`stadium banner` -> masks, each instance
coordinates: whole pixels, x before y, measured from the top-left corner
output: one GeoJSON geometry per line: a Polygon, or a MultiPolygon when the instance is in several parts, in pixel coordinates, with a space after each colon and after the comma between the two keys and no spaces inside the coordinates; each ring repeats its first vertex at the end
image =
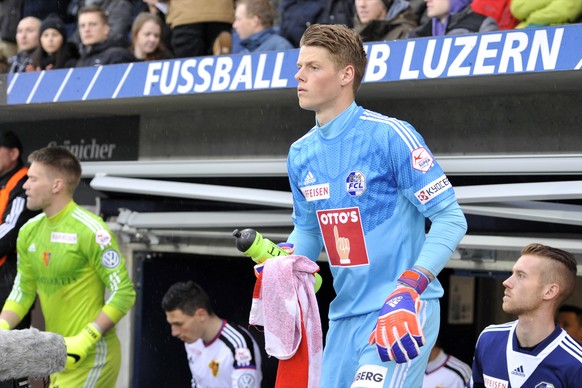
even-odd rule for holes
{"type": "MultiPolygon", "coordinates": [[[[174,95],[289,88],[295,88],[297,84],[295,77],[299,49],[284,51],[175,59],[166,61],[146,62],[12,74],[8,76],[7,104],[27,104],[174,95]]],[[[439,79],[457,77],[469,77],[525,73],[574,70],[582,68],[582,23],[555,27],[503,31],[487,33],[370,43],[365,45],[369,60],[364,82],[389,82],[405,80],[439,79]]]]}
{"type": "Polygon", "coordinates": [[[4,128],[12,130],[22,139],[24,160],[34,150],[49,146],[58,146],[66,148],[78,157],[81,162],[90,161],[131,161],[138,160],[139,142],[139,116],[115,116],[107,117],[76,119],[42,120],[31,122],[10,122],[2,124],[4,128]]]}

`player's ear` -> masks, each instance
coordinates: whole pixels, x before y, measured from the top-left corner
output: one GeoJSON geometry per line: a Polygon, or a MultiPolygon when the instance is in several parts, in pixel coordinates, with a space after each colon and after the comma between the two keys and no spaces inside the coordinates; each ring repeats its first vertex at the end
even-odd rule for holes
{"type": "Polygon", "coordinates": [[[348,65],[342,70],[341,79],[341,84],[342,86],[346,86],[352,82],[353,82],[355,74],[355,70],[353,65],[348,65]]]}
{"type": "Polygon", "coordinates": [[[61,178],[57,178],[53,180],[52,190],[53,194],[56,194],[64,190],[65,188],[65,183],[63,179],[61,178]]]}
{"type": "Polygon", "coordinates": [[[551,283],[547,285],[546,284],[543,299],[546,300],[554,299],[558,297],[560,289],[559,285],[555,283],[551,283]]]}
{"type": "Polygon", "coordinates": [[[209,315],[206,309],[202,308],[198,308],[195,312],[194,315],[199,318],[207,318],[209,315]]]}

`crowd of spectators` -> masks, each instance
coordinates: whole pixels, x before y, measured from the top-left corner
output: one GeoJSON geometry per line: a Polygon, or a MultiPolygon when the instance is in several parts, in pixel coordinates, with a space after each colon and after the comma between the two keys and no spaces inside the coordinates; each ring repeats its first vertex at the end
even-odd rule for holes
{"type": "Polygon", "coordinates": [[[582,16],[582,2],[578,0],[214,0],[210,2],[202,0],[64,0],[56,2],[32,0],[2,0],[0,4],[0,72],[20,72],[210,55],[284,50],[298,47],[300,37],[308,26],[314,23],[344,24],[356,31],[364,42],[393,40],[567,24],[579,22],[582,16]]]}

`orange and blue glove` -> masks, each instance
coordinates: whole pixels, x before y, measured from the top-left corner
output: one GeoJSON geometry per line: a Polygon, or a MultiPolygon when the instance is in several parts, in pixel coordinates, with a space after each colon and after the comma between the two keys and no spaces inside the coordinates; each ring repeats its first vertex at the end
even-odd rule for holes
{"type": "Polygon", "coordinates": [[[429,278],[421,271],[414,268],[405,271],[398,280],[398,285],[395,291],[388,296],[380,311],[377,323],[369,338],[369,345],[376,345],[379,356],[382,361],[395,361],[399,363],[404,363],[418,356],[420,352],[420,347],[426,343],[418,315],[420,307],[420,295],[428,286],[429,278]]]}

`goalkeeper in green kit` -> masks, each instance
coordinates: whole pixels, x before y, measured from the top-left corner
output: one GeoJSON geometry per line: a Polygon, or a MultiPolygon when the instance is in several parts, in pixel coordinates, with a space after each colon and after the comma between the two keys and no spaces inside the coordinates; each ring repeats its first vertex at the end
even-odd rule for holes
{"type": "Polygon", "coordinates": [[[31,210],[43,210],[41,214],[28,221],[20,230],[17,243],[18,258],[18,272],[11,292],[0,314],[0,330],[8,330],[15,327],[31,306],[38,293],[47,330],[64,336],[68,358],[64,372],[51,375],[51,388],[101,387],[108,388],[115,386],[121,363],[121,350],[114,326],[131,308],[135,300],[135,291],[116,241],[101,218],[83,209],[73,201],[73,194],[80,181],[81,167],[79,160],[65,148],[49,147],[34,151],[29,158],[30,166],[26,183],[27,207],[31,210]],[[110,297],[105,301],[105,288],[110,290],[110,297]]]}

